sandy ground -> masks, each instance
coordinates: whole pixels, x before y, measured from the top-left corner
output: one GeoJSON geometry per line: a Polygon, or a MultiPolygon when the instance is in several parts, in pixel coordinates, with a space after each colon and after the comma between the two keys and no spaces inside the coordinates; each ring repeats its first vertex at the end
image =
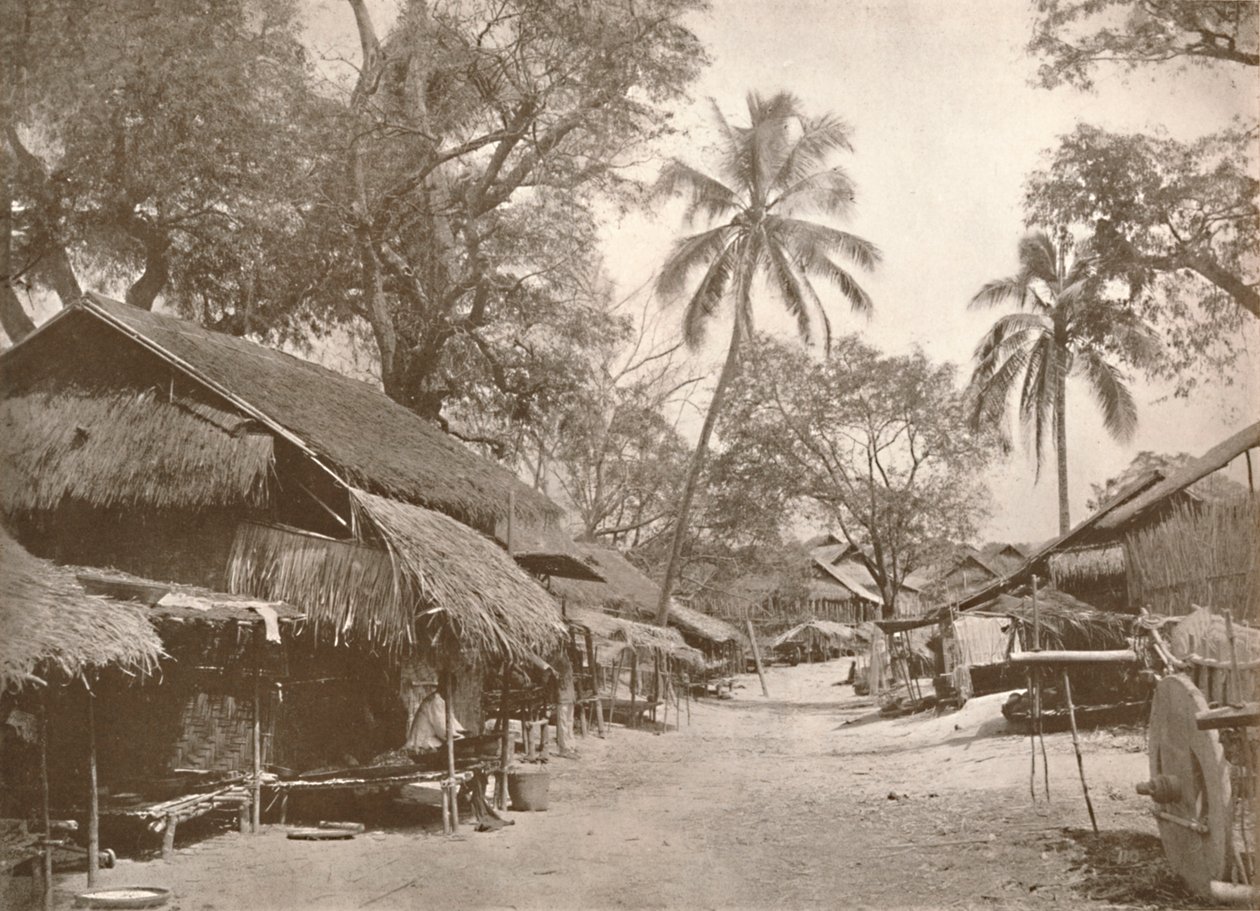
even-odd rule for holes
{"type": "MultiPolygon", "coordinates": [[[[769,699],[762,696],[755,676],[738,678],[734,699],[693,703],[690,722],[663,734],[614,728],[607,739],[579,740],[580,758],[551,760],[551,809],[540,813],[507,813],[516,825],[494,832],[442,837],[431,814],[425,827],[372,829],[351,841],[317,843],[289,840],[277,825],[256,836],[225,833],[183,845],[172,861],[123,861],[103,875],[103,885],[161,885],[173,890],[180,911],[250,909],[880,907],[1194,907],[1163,870],[1154,824],[1132,784],[1147,777],[1145,746],[1141,731],[1085,733],[1085,764],[1103,836],[1091,837],[1068,734],[1048,735],[1051,801],[1029,799],[1029,740],[1003,732],[999,696],[975,700],[958,713],[859,723],[874,707],[843,684],[847,660],[768,670],[769,699]]],[[[68,906],[83,877],[67,875],[59,880],[59,904],[68,906]]]]}

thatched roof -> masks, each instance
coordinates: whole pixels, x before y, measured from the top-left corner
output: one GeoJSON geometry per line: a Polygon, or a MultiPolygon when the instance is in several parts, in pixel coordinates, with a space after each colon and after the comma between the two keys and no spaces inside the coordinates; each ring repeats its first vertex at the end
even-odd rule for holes
{"type": "Polygon", "coordinates": [[[776,647],[791,641],[810,631],[832,642],[847,643],[855,641],[860,637],[856,627],[831,621],[813,619],[796,625],[780,634],[772,640],[772,646],[776,647]]]}
{"type": "Polygon", "coordinates": [[[1126,571],[1125,548],[1119,541],[1102,544],[1070,549],[1051,555],[1047,561],[1053,583],[1059,588],[1072,587],[1078,588],[1118,579],[1123,582],[1126,571]]]}
{"type": "MultiPolygon", "coordinates": [[[[1045,648],[1094,650],[1126,648],[1135,620],[1133,616],[1110,611],[1100,611],[1061,591],[1046,589],[1038,592],[1036,611],[1042,638],[1040,646],[1045,648]]],[[[1020,639],[1025,648],[1033,648],[1034,609],[1030,592],[1018,596],[1003,593],[978,610],[979,615],[1004,616],[1017,620],[1021,629],[1020,639]]]]}
{"type": "Polygon", "coordinates": [[[747,646],[747,639],[737,628],[722,619],[709,615],[683,604],[675,602],[671,604],[669,622],[687,634],[718,644],[734,643],[747,646]]]}
{"type": "Polygon", "coordinates": [[[551,583],[552,591],[564,599],[566,603],[602,611],[618,611],[635,617],[655,613],[660,590],[656,583],[616,551],[593,544],[579,542],[573,545],[576,553],[582,561],[604,578],[603,582],[582,581],[554,578],[551,583]]]}
{"type": "MultiPolygon", "coordinates": [[[[606,580],[600,583],[559,579],[552,579],[552,590],[569,604],[605,611],[612,611],[643,619],[653,618],[656,613],[660,592],[659,586],[617,551],[586,543],[577,543],[573,546],[582,559],[606,580]]],[[[695,636],[718,644],[744,641],[744,637],[730,624],[672,600],[669,624],[695,636]]]]}
{"type": "Polygon", "coordinates": [[[1172,496],[1185,490],[1198,481],[1219,470],[1250,449],[1260,447],[1260,421],[1244,428],[1211,449],[1202,456],[1122,504],[1098,521],[1098,528],[1106,530],[1117,530],[1137,520],[1172,496]]]}
{"type": "Polygon", "coordinates": [[[70,572],[29,554],[0,527],[0,692],[42,682],[40,675],[52,670],[73,679],[91,668],[118,667],[128,672],[143,673],[152,670],[163,653],[159,637],[138,608],[87,594],[70,572]]]}
{"type": "Polygon", "coordinates": [[[274,458],[273,439],[269,434],[252,432],[256,424],[200,403],[169,399],[152,389],[141,392],[120,390],[98,393],[70,389],[53,392],[33,392],[0,400],[0,510],[10,513],[55,509],[65,498],[100,506],[204,507],[236,504],[265,505],[274,458]]]}
{"type": "Polygon", "coordinates": [[[222,403],[256,419],[335,472],[349,484],[375,493],[436,509],[489,532],[505,515],[513,492],[519,519],[541,522],[559,517],[561,511],[550,500],[518,481],[511,472],[479,456],[429,422],[385,396],[378,388],[253,342],[208,330],[188,321],[136,308],[92,293],[86,301],[57,314],[32,335],[0,356],[4,385],[24,368],[33,371],[67,353],[56,348],[67,343],[117,345],[98,336],[104,326],[130,339],[186,377],[221,397],[222,403]]]}
{"type": "Polygon", "coordinates": [[[849,591],[855,598],[879,605],[883,601],[873,588],[874,582],[866,568],[852,562],[830,563],[815,557],[814,566],[828,577],[849,591]]]}
{"type": "Polygon", "coordinates": [[[229,562],[228,587],[234,592],[301,604],[317,629],[399,650],[461,648],[469,657],[520,655],[523,650],[547,652],[564,632],[558,605],[492,540],[444,514],[357,490],[351,492],[360,524],[382,541],[383,547],[333,539],[289,529],[245,523],[239,529],[229,562]]]}
{"type": "Polygon", "coordinates": [[[578,606],[566,607],[566,618],[569,622],[587,628],[597,640],[603,640],[600,651],[605,655],[615,655],[621,648],[631,648],[639,652],[640,657],[650,657],[653,653],[696,668],[704,666],[704,657],[699,651],[687,645],[678,631],[611,616],[594,609],[578,606]]]}

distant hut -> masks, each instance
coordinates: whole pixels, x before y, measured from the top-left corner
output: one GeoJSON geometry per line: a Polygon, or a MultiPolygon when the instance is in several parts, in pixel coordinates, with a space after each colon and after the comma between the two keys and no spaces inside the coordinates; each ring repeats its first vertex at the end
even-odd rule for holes
{"type": "MultiPolygon", "coordinates": [[[[490,536],[510,515],[520,525],[553,523],[560,514],[554,504],[374,388],[294,357],[176,319],[91,295],[0,356],[0,509],[16,535],[34,554],[81,567],[98,581],[150,606],[177,658],[159,687],[140,687],[148,716],[167,719],[130,745],[136,768],[190,769],[221,776],[243,771],[244,756],[263,752],[262,765],[281,766],[269,732],[285,718],[315,717],[332,739],[319,748],[321,733],[292,729],[285,769],[295,775],[318,765],[345,772],[412,743],[413,723],[440,682],[460,721],[473,731],[481,727],[480,667],[547,651],[561,641],[564,629],[557,604],[490,536]],[[340,755],[329,755],[366,721],[371,731],[340,755]],[[198,730],[203,749],[171,751],[198,730]],[[177,613],[181,596],[201,603],[177,613]]],[[[342,787],[368,774],[350,771],[335,780],[342,787]]]]}
{"type": "MultiPolygon", "coordinates": [[[[617,551],[591,544],[579,543],[574,545],[583,560],[604,578],[604,582],[552,579],[552,590],[566,602],[639,621],[654,619],[659,598],[659,586],[617,551]]],[[[680,631],[684,642],[704,655],[706,673],[733,673],[742,669],[746,641],[743,635],[729,623],[675,601],[671,602],[669,625],[680,631]]]]}

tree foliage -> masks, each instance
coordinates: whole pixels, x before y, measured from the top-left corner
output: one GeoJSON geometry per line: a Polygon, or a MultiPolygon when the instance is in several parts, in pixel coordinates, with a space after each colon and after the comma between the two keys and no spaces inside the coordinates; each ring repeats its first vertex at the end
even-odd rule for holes
{"type": "MultiPolygon", "coordinates": [[[[219,307],[242,306],[270,276],[263,250],[293,241],[301,222],[304,178],[319,158],[315,113],[320,101],[309,92],[310,74],[289,0],[233,0],[209,4],[167,4],[128,0],[87,5],[69,0],[4,0],[5,39],[4,148],[14,220],[5,239],[11,285],[48,288],[66,305],[78,298],[84,274],[124,283],[128,302],[148,309],[162,292],[183,300],[214,296],[219,307]]],[[[6,299],[10,337],[19,337],[30,328],[13,296],[6,299]]]]}
{"type": "MultiPolygon", "coordinates": [[[[1196,457],[1188,453],[1168,454],[1144,450],[1138,453],[1123,471],[1101,483],[1091,483],[1091,495],[1086,507],[1092,512],[1100,509],[1111,502],[1123,491],[1135,482],[1153,472],[1159,472],[1162,477],[1167,477],[1195,461],[1196,457]]],[[[1247,496],[1247,487],[1218,472],[1214,472],[1189,486],[1190,493],[1204,500],[1218,502],[1247,496]]]]}
{"type": "Polygon", "coordinates": [[[824,360],[763,336],[747,351],[744,369],[732,384],[719,431],[725,447],[716,461],[712,514],[732,521],[751,522],[748,513],[759,513],[765,526],[782,526],[804,514],[838,527],[852,544],[869,549],[886,610],[891,615],[901,583],[913,570],[933,562],[947,541],[972,538],[988,504],[982,473],[996,450],[993,433],[970,426],[967,403],[952,366],[932,363],[920,352],[904,356],[885,356],[853,336],[843,336],[824,360]]]}
{"type": "Polygon", "coordinates": [[[837,152],[851,150],[848,126],[833,115],[807,116],[793,95],[782,92],[766,98],[754,92],[747,95],[748,126],[731,124],[714,105],[722,156],[713,175],[678,160],[664,168],[657,187],[660,195],[683,197],[687,222],[704,222],[705,229],[676,241],[659,276],[656,291],[666,302],[681,297],[697,276],[684,305],[682,335],[689,347],[699,346],[709,324],[729,302],[733,326],[725,362],[716,384],[687,475],[660,597],[657,622],[665,625],[673,585],[688,532],[689,509],[702,471],[709,440],[721,410],[726,387],[737,373],[742,344],[754,332],[754,290],[761,281],[794,319],[803,340],[819,338],[830,345],[831,322],[815,283],[833,288],[855,313],[870,314],[872,302],[845,266],[847,261],[872,270],[882,257],[873,243],[828,223],[849,216],[855,196],[851,178],[831,160],[837,152]]]}
{"type": "Polygon", "coordinates": [[[1029,177],[1025,201],[1028,223],[1072,225],[1086,233],[1099,275],[1114,282],[1114,290],[1138,316],[1165,335],[1169,358],[1147,365],[1159,374],[1181,378],[1183,392],[1195,367],[1223,368],[1233,360],[1239,327],[1260,315],[1255,252],[1260,241],[1260,182],[1256,176],[1258,155],[1257,130],[1231,129],[1188,143],[1146,134],[1118,134],[1083,124],[1061,138],[1047,165],[1029,177]]]}
{"type": "Polygon", "coordinates": [[[1212,64],[1225,63],[1242,67],[1260,65],[1257,49],[1258,5],[1250,0],[1036,0],[1034,33],[1027,50],[1042,61],[1036,81],[1048,89],[1064,83],[1084,89],[1093,88],[1093,75],[1099,64],[1117,64],[1127,69],[1153,63],[1212,64]]]}

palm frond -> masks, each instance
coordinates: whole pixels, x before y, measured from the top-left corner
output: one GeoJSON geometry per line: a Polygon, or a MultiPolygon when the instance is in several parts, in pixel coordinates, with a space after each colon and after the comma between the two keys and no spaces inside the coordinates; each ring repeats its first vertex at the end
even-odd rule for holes
{"type": "Polygon", "coordinates": [[[1019,401],[1019,411],[1021,423],[1032,432],[1037,480],[1044,458],[1047,430],[1053,432],[1054,399],[1057,394],[1054,372],[1056,363],[1053,338],[1042,336],[1030,349],[1019,401]]]}
{"type": "Polygon", "coordinates": [[[683,238],[675,242],[657,279],[656,290],[661,299],[668,302],[682,294],[689,276],[694,270],[709,266],[728,244],[737,230],[731,226],[726,225],[683,238]]]}
{"type": "Polygon", "coordinates": [[[872,271],[882,260],[882,253],[875,244],[851,233],[819,223],[802,219],[779,216],[771,216],[766,219],[767,231],[774,235],[799,258],[803,260],[812,252],[839,254],[864,269],[872,271]]]}
{"type": "Polygon", "coordinates": [[[707,324],[720,307],[728,292],[732,280],[740,264],[742,253],[748,243],[745,235],[736,235],[712,262],[686,304],[683,317],[683,335],[685,343],[693,350],[703,345],[707,324]]]}
{"type": "Polygon", "coordinates": [[[973,297],[968,304],[968,309],[978,309],[999,306],[1013,299],[1018,303],[1022,303],[1027,291],[1027,287],[1022,276],[1012,276],[989,281],[973,297]]]}
{"type": "Polygon", "coordinates": [[[702,218],[707,222],[730,215],[742,207],[741,200],[735,191],[721,182],[678,160],[673,160],[664,167],[653,189],[653,195],[659,198],[681,196],[686,199],[686,218],[690,223],[702,218]]]}
{"type": "Polygon", "coordinates": [[[846,270],[822,253],[802,255],[800,262],[805,275],[809,278],[816,278],[824,280],[839,290],[849,304],[851,311],[868,318],[873,311],[873,305],[869,296],[846,270]]]}
{"type": "Polygon", "coordinates": [[[775,188],[791,188],[823,169],[829,156],[839,151],[853,151],[849,138],[850,128],[846,123],[833,115],[827,114],[816,118],[798,118],[802,128],[802,133],[787,153],[771,184],[775,188]]]}
{"type": "Polygon", "coordinates": [[[767,208],[776,210],[788,215],[810,212],[815,212],[834,217],[843,217],[849,214],[856,196],[854,184],[851,178],[843,168],[837,166],[806,175],[786,187],[769,203],[767,208]]]}
{"type": "Polygon", "coordinates": [[[787,310],[796,320],[799,334],[806,342],[813,341],[815,319],[821,325],[825,350],[830,350],[831,340],[830,320],[808,278],[801,274],[799,267],[782,247],[776,244],[769,244],[768,249],[770,267],[768,273],[787,310]]]}
{"type": "Polygon", "coordinates": [[[1020,240],[1018,248],[1018,257],[1021,273],[1027,276],[1026,282],[1036,278],[1054,287],[1059,278],[1058,269],[1058,251],[1054,242],[1045,231],[1037,231],[1025,236],[1020,240]]]}
{"type": "Polygon", "coordinates": [[[1078,352],[1077,363],[1082,367],[1094,398],[1102,414],[1105,428],[1110,435],[1119,442],[1129,442],[1136,430],[1138,418],[1136,404],[1124,376],[1097,351],[1088,349],[1078,352]]]}

